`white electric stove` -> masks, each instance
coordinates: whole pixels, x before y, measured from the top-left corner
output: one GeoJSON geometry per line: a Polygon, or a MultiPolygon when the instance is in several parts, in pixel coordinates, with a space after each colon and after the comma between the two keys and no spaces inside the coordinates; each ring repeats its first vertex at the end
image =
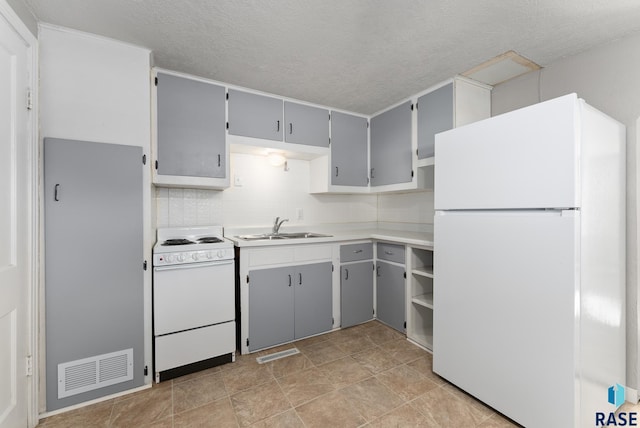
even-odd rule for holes
{"type": "Polygon", "coordinates": [[[153,291],[154,351],[155,379],[159,382],[235,360],[236,339],[235,314],[235,276],[233,243],[224,238],[222,226],[158,228],[157,241],[153,251],[153,291]]]}

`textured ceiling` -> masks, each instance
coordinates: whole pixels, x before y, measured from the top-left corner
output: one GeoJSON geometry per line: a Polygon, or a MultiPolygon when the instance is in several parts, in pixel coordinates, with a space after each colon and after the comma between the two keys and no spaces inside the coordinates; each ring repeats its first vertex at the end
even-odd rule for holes
{"type": "Polygon", "coordinates": [[[252,0],[23,0],[40,21],[102,35],[149,48],[153,51],[156,65],[161,67],[311,102],[366,114],[371,114],[510,49],[543,66],[561,58],[640,30],[640,0],[634,0],[252,0]]]}

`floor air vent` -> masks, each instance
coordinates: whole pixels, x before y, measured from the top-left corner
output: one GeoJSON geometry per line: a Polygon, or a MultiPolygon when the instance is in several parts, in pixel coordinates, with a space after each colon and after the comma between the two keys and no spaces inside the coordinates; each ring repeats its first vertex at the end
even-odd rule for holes
{"type": "Polygon", "coordinates": [[[263,364],[272,361],[283,358],[300,353],[300,351],[296,348],[293,348],[267,355],[265,356],[255,358],[259,364],[263,364]]]}
{"type": "Polygon", "coordinates": [[[58,365],[58,398],[64,398],[96,389],[119,383],[133,379],[133,348],[125,350],[101,355],[64,363],[58,365]]]}

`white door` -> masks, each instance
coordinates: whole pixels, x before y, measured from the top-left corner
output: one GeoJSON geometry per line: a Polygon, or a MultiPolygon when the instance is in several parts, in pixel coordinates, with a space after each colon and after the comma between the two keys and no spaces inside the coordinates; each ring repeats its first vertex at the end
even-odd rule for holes
{"type": "Polygon", "coordinates": [[[500,115],[445,132],[436,135],[435,156],[436,160],[434,201],[436,210],[475,209],[511,209],[566,208],[579,207],[579,129],[577,125],[581,104],[574,93],[565,96],[500,115]]]}
{"type": "Polygon", "coordinates": [[[30,164],[27,99],[29,46],[6,20],[3,6],[0,10],[0,428],[24,427],[28,426],[28,379],[26,375],[26,359],[30,349],[29,312],[28,298],[31,288],[31,259],[30,254],[32,234],[30,203],[32,193],[30,177],[30,164]]]}
{"type": "Polygon", "coordinates": [[[576,232],[579,228],[580,216],[576,211],[554,212],[509,211],[497,212],[470,212],[435,215],[434,234],[436,249],[434,253],[434,319],[433,368],[435,372],[524,426],[573,426],[576,369],[574,343],[576,336],[574,325],[579,296],[576,263],[578,255],[576,232]]]}

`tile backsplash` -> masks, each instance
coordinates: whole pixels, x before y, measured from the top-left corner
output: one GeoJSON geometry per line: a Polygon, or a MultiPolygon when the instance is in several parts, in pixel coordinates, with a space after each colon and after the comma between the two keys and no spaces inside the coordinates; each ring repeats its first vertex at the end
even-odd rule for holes
{"type": "Polygon", "coordinates": [[[429,192],[418,192],[402,194],[330,195],[319,195],[309,194],[309,161],[291,159],[287,161],[288,170],[270,165],[265,157],[247,154],[232,153],[230,167],[231,187],[223,191],[175,188],[156,188],[156,227],[167,227],[214,224],[222,224],[228,227],[269,226],[276,216],[290,219],[290,224],[357,223],[364,222],[433,223],[433,194],[429,192]]]}

